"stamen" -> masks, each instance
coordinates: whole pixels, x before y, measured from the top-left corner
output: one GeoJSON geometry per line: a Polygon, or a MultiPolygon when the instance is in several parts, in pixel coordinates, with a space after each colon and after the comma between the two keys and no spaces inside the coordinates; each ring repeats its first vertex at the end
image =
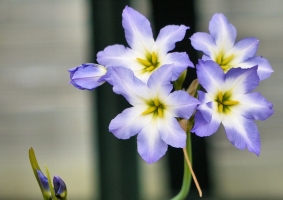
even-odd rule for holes
{"type": "Polygon", "coordinates": [[[216,59],[216,62],[220,65],[221,65],[222,57],[222,53],[219,53],[216,59]]]}
{"type": "Polygon", "coordinates": [[[152,71],[155,67],[152,65],[148,67],[144,70],[148,71],[152,71]]]}
{"type": "Polygon", "coordinates": [[[156,98],[153,100],[156,107],[158,107],[160,104],[157,98],[156,98]]]}
{"type": "Polygon", "coordinates": [[[225,59],[222,60],[221,65],[226,65],[233,59],[234,55],[233,53],[232,55],[231,55],[225,59]]]}
{"type": "Polygon", "coordinates": [[[218,110],[221,114],[223,111],[223,104],[219,103],[218,104],[218,110]]]}
{"type": "Polygon", "coordinates": [[[218,101],[221,102],[223,101],[223,93],[220,91],[218,94],[218,101]]]}
{"type": "Polygon", "coordinates": [[[221,68],[225,71],[229,71],[227,70],[231,68],[231,66],[229,65],[221,65],[221,68]]]}
{"type": "Polygon", "coordinates": [[[226,100],[226,102],[225,100],[222,104],[226,106],[235,105],[239,104],[239,101],[226,100]]]}
{"type": "Polygon", "coordinates": [[[158,114],[161,119],[163,116],[163,112],[162,108],[158,107],[158,114]]]}
{"type": "Polygon", "coordinates": [[[152,64],[155,65],[157,64],[157,56],[155,52],[152,52],[152,64]]]}
{"type": "Polygon", "coordinates": [[[156,106],[152,106],[150,107],[142,113],[144,115],[149,114],[155,111],[157,108],[156,106]]]}
{"type": "Polygon", "coordinates": [[[151,65],[153,64],[148,61],[140,58],[136,58],[140,63],[147,67],[153,66],[151,65]]]}

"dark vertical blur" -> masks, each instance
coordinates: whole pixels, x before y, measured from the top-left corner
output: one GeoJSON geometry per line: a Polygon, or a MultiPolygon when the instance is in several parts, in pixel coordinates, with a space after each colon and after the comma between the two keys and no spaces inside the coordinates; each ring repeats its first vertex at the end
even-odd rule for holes
{"type": "MultiPolygon", "coordinates": [[[[152,0],[153,9],[153,18],[156,30],[158,31],[165,26],[170,24],[174,24],[178,25],[183,24],[190,27],[183,41],[176,44],[176,48],[172,51],[187,52],[192,62],[195,64],[197,63],[197,53],[192,47],[189,38],[195,31],[196,18],[194,0],[152,0]]],[[[210,184],[208,169],[208,165],[206,148],[205,139],[197,137],[193,133],[192,137],[193,155],[193,167],[201,187],[203,190],[204,197],[209,195],[210,184]]],[[[168,154],[169,158],[170,174],[170,182],[174,195],[178,193],[181,187],[183,175],[183,155],[182,150],[174,148],[169,148],[168,154]]],[[[187,78],[184,84],[184,87],[187,88],[192,80],[196,78],[195,69],[188,68],[187,78]]],[[[188,197],[188,199],[192,199],[190,198],[198,195],[195,186],[192,181],[192,188],[188,197]]]]}
{"type": "MultiPolygon", "coordinates": [[[[97,89],[95,97],[98,105],[93,107],[97,115],[98,120],[97,127],[93,127],[98,131],[97,141],[99,156],[99,170],[100,200],[118,200],[133,199],[138,200],[138,189],[137,154],[136,138],[134,137],[126,141],[119,140],[114,137],[112,133],[108,132],[108,126],[111,120],[119,113],[129,105],[127,103],[122,96],[117,95],[112,92],[112,88],[107,83],[97,89]]],[[[96,62],[96,55],[98,51],[103,50],[106,46],[116,44],[125,44],[125,40],[124,31],[122,27],[122,11],[125,6],[129,4],[129,0],[91,0],[92,9],[91,12],[93,32],[93,38],[91,46],[92,47],[93,57],[92,62],[96,62]]]]}

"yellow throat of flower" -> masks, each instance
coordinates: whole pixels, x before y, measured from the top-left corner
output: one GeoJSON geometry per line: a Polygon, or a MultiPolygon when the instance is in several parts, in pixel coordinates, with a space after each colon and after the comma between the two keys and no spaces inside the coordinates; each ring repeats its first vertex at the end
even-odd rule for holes
{"type": "Polygon", "coordinates": [[[221,113],[226,113],[230,111],[229,107],[232,106],[239,104],[239,101],[237,101],[231,100],[231,93],[229,92],[225,92],[224,94],[220,91],[219,91],[216,97],[215,101],[217,102],[218,108],[218,112],[221,113]]]}
{"type": "Polygon", "coordinates": [[[144,71],[147,72],[151,72],[156,69],[159,65],[157,54],[153,51],[152,53],[148,53],[146,57],[146,59],[138,58],[136,58],[138,62],[144,66],[144,71]]]}
{"type": "Polygon", "coordinates": [[[145,115],[150,114],[152,113],[155,116],[157,116],[161,118],[164,116],[164,105],[156,98],[148,102],[149,107],[141,114],[145,115]]]}
{"type": "Polygon", "coordinates": [[[226,56],[223,52],[222,50],[216,57],[216,58],[215,62],[219,64],[220,66],[224,71],[225,72],[226,72],[231,68],[232,68],[231,64],[230,63],[233,59],[234,58],[234,54],[232,54],[228,56],[226,56]]]}

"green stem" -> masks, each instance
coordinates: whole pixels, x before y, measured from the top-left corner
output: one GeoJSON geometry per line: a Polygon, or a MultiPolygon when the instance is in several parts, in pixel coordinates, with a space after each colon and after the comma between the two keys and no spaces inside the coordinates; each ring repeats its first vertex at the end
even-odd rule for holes
{"type": "MultiPolygon", "coordinates": [[[[170,200],[184,200],[187,196],[190,190],[191,182],[192,175],[187,163],[186,162],[185,157],[184,160],[184,173],[183,178],[182,187],[179,193],[174,197],[170,200]]],[[[192,164],[192,151],[191,138],[191,134],[189,131],[187,134],[186,149],[190,159],[190,160],[192,164]]]]}
{"type": "Polygon", "coordinates": [[[52,200],[57,200],[56,196],[55,195],[55,194],[51,180],[50,176],[49,171],[46,165],[45,166],[46,173],[48,180],[49,188],[51,192],[52,200]]]}

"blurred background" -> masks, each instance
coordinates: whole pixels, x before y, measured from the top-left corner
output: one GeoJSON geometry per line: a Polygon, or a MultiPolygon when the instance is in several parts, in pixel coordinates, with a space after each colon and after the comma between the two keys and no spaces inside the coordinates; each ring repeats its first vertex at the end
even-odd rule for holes
{"type": "MultiPolygon", "coordinates": [[[[0,160],[0,199],[42,199],[40,191],[29,164],[28,151],[30,147],[34,148],[39,164],[43,168],[46,163],[52,175],[59,175],[67,184],[69,199],[84,200],[94,199],[136,199],[133,194],[123,194],[129,191],[139,194],[139,199],[150,200],[159,200],[170,199],[176,192],[172,186],[172,168],[168,166],[171,159],[168,154],[155,164],[147,165],[136,153],[136,138],[126,141],[118,141],[98,119],[107,119],[103,114],[108,111],[113,118],[123,109],[113,108],[112,104],[119,104],[120,100],[101,103],[104,89],[109,90],[106,85],[94,92],[77,90],[68,84],[69,78],[68,69],[87,62],[95,62],[95,52],[102,50],[98,29],[104,30],[97,21],[103,21],[110,15],[120,30],[109,30],[118,37],[105,40],[121,44],[118,31],[122,31],[121,18],[122,9],[127,5],[131,5],[149,18],[154,29],[160,27],[155,13],[162,12],[162,5],[158,6],[156,2],[165,3],[170,1],[160,1],[140,0],[123,1],[99,0],[8,0],[0,2],[0,160]],[[110,193],[121,195],[112,198],[110,193]],[[103,181],[109,176],[110,182],[103,181]],[[114,143],[106,141],[113,139],[114,143]],[[115,190],[125,190],[121,192],[115,190]]],[[[196,170],[205,188],[204,199],[283,199],[283,149],[282,96],[283,90],[281,85],[283,70],[282,66],[283,38],[283,0],[239,0],[235,1],[219,0],[206,0],[188,1],[193,11],[186,14],[195,20],[191,26],[197,31],[208,32],[208,24],[214,12],[220,12],[225,14],[238,31],[238,40],[247,37],[257,37],[260,41],[258,54],[267,58],[275,71],[270,79],[263,81],[258,89],[268,100],[274,103],[275,114],[265,122],[257,122],[261,135],[262,146],[259,158],[248,151],[240,151],[230,144],[222,130],[208,138],[199,138],[202,142],[199,148],[205,151],[205,156],[199,151],[193,158],[205,158],[205,167],[197,162],[196,170]]],[[[188,38],[194,33],[189,31],[188,38]]],[[[183,0],[176,0],[176,5],[183,0]]],[[[105,26],[112,26],[112,21],[105,26]]],[[[174,168],[182,174],[182,170],[174,168]]]]}

